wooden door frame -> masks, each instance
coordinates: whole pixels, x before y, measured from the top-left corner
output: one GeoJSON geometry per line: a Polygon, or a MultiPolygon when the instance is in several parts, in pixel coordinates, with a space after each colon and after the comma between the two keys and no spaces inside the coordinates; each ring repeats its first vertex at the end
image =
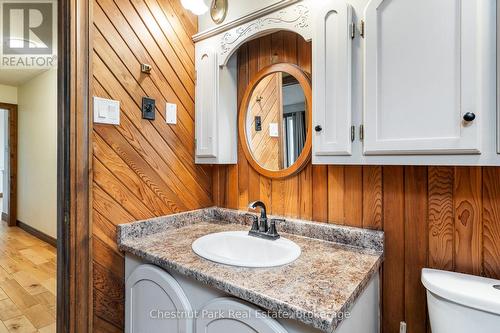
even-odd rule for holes
{"type": "Polygon", "coordinates": [[[16,104],[0,103],[0,109],[6,110],[8,115],[8,137],[9,155],[8,164],[9,166],[7,175],[9,184],[8,201],[9,204],[8,213],[6,214],[8,226],[16,226],[17,222],[17,152],[18,138],[17,134],[18,122],[18,107],[16,104]]]}
{"type": "Polygon", "coordinates": [[[90,153],[92,118],[89,107],[90,95],[89,91],[90,73],[90,19],[91,13],[90,0],[58,0],[58,173],[57,243],[57,333],[79,333],[92,332],[91,225],[90,203],[91,199],[91,162],[90,153]]]}

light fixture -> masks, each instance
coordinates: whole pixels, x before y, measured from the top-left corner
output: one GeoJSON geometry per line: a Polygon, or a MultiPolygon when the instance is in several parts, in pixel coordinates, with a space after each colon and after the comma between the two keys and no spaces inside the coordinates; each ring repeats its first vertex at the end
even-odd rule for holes
{"type": "Polygon", "coordinates": [[[193,14],[198,15],[202,15],[208,11],[209,7],[206,5],[205,0],[181,0],[181,4],[182,4],[184,8],[190,10],[193,14]]]}

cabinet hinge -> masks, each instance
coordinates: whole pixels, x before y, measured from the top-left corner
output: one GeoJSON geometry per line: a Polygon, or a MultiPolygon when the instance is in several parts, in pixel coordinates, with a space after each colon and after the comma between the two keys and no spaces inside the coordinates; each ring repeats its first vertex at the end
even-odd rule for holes
{"type": "Polygon", "coordinates": [[[195,69],[194,76],[194,84],[196,87],[197,81],[197,72],[195,69]]]}
{"type": "Polygon", "coordinates": [[[355,38],[356,26],[355,22],[353,22],[350,24],[351,34],[351,39],[354,39],[355,38]]]}
{"type": "Polygon", "coordinates": [[[364,126],[365,125],[361,124],[359,130],[359,137],[362,142],[364,138],[364,126]]]}
{"type": "Polygon", "coordinates": [[[353,142],[355,139],[355,126],[353,126],[355,125],[351,126],[351,136],[350,134],[351,138],[351,142],[353,142]]]}
{"type": "Polygon", "coordinates": [[[363,39],[365,36],[365,21],[363,20],[361,20],[360,27],[360,35],[363,39]]]}

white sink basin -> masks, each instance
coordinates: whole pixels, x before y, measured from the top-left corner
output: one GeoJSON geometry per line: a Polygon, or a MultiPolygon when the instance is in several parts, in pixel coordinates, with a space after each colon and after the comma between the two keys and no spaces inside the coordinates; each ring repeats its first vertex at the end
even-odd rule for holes
{"type": "Polygon", "coordinates": [[[224,264],[243,267],[271,267],[283,265],[293,262],[301,255],[301,249],[297,244],[287,239],[281,238],[274,240],[263,239],[251,236],[245,231],[231,231],[209,234],[195,240],[192,244],[192,248],[195,253],[204,258],[212,261],[224,264]]]}

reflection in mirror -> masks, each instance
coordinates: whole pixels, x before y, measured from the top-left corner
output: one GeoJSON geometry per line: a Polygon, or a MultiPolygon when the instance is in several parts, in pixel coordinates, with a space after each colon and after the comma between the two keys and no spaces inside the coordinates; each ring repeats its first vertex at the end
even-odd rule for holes
{"type": "Polygon", "coordinates": [[[266,169],[275,171],[285,169],[293,165],[303,150],[307,134],[307,121],[305,96],[302,87],[294,76],[284,72],[276,72],[266,75],[256,86],[249,100],[246,121],[246,129],[248,145],[253,156],[259,165],[266,169]]]}

